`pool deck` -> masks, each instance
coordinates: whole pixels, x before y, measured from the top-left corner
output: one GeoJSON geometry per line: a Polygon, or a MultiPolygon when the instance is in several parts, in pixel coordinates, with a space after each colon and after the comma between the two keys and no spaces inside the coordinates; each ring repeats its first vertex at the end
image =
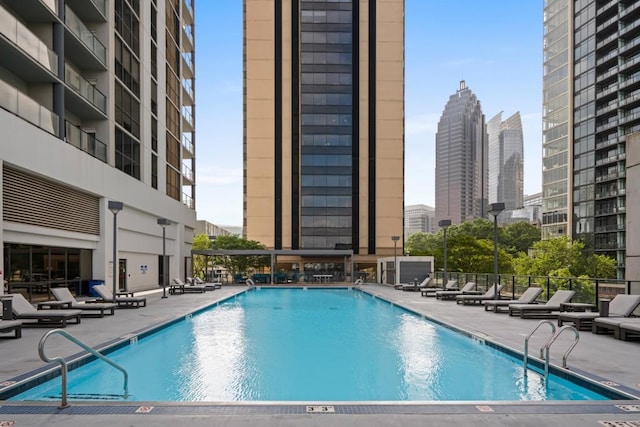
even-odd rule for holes
{"type": "MultiPolygon", "coordinates": [[[[109,402],[74,403],[66,409],[59,409],[56,403],[0,402],[0,426],[83,426],[102,427],[120,425],[142,426],[187,425],[194,427],[217,425],[232,426],[260,425],[264,427],[279,426],[480,426],[597,426],[640,427],[640,400],[619,401],[561,402],[314,402],[209,403],[109,402]],[[317,405],[315,409],[335,412],[308,413],[307,405],[317,405]]],[[[387,286],[363,285],[362,290],[485,340],[494,342],[521,352],[524,347],[524,339],[539,322],[485,311],[481,306],[462,306],[454,302],[422,297],[419,292],[404,292],[387,286]]],[[[162,300],[162,290],[144,293],[149,306],[138,309],[118,309],[115,315],[102,318],[83,318],[81,324],[67,326],[66,331],[93,347],[121,338],[161,323],[182,317],[204,306],[246,290],[246,286],[225,286],[221,289],[201,294],[172,295],[162,300]]],[[[640,395],[640,342],[619,341],[610,336],[581,331],[579,342],[568,358],[568,368],[631,394],[640,395]]],[[[22,339],[0,339],[0,387],[26,373],[47,366],[38,357],[38,342],[49,328],[23,328],[22,339]]],[[[74,344],[54,335],[47,342],[46,355],[67,357],[80,351],[74,344]]],[[[551,364],[561,366],[563,353],[573,340],[573,334],[566,333],[551,348],[551,364]]],[[[529,355],[536,356],[539,348],[548,337],[548,328],[544,325],[529,341],[529,355]]]]}

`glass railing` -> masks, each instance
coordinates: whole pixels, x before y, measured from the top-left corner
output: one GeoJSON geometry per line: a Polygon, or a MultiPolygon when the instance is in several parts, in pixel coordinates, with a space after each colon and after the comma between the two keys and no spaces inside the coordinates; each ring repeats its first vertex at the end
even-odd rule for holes
{"type": "Polygon", "coordinates": [[[189,126],[193,128],[194,125],[193,120],[193,115],[192,108],[189,106],[183,106],[182,109],[182,116],[189,126]]]}
{"type": "Polygon", "coordinates": [[[95,55],[103,64],[106,64],[106,48],[98,39],[93,32],[89,30],[79,18],[75,15],[71,9],[67,6],[65,9],[66,16],[65,17],[65,22],[67,26],[95,55]]]}
{"type": "Polygon", "coordinates": [[[182,193],[182,203],[188,207],[192,209],[195,207],[193,198],[189,195],[185,193],[182,193]]]}
{"type": "Polygon", "coordinates": [[[190,97],[193,98],[194,94],[193,87],[193,79],[182,79],[182,85],[185,90],[190,97]]]}
{"type": "Polygon", "coordinates": [[[184,0],[184,3],[185,7],[189,13],[193,16],[193,0],[184,0]]]}
{"type": "Polygon", "coordinates": [[[183,163],[182,166],[182,174],[184,178],[192,182],[193,182],[193,173],[191,168],[187,165],[183,163]]]}
{"type": "Polygon", "coordinates": [[[102,161],[105,163],[107,162],[107,145],[96,138],[94,134],[88,133],[76,126],[68,122],[65,122],[66,135],[65,136],[66,142],[102,161]]]}
{"type": "Polygon", "coordinates": [[[58,116],[35,101],[14,87],[5,82],[0,79],[0,107],[26,120],[44,130],[57,136],[59,127],[58,122],[58,116]]]}
{"type": "Polygon", "coordinates": [[[190,52],[183,52],[182,55],[182,57],[187,66],[189,70],[193,73],[193,54],[190,52]]]}
{"type": "Polygon", "coordinates": [[[65,82],[74,89],[84,98],[103,112],[106,113],[106,96],[85,79],[74,69],[68,64],[65,63],[65,82]]]}
{"type": "Polygon", "coordinates": [[[193,154],[194,150],[194,145],[192,141],[192,133],[190,132],[183,132],[182,135],[182,144],[185,149],[190,153],[193,154]]]}
{"type": "Polygon", "coordinates": [[[185,35],[190,42],[190,43],[192,46],[194,42],[193,37],[193,26],[187,25],[188,26],[183,26],[183,30],[185,35]]]}
{"type": "Polygon", "coordinates": [[[52,51],[36,36],[21,23],[14,18],[12,14],[0,6],[0,32],[8,39],[19,47],[31,57],[46,68],[53,73],[57,73],[58,55],[52,51]]]}

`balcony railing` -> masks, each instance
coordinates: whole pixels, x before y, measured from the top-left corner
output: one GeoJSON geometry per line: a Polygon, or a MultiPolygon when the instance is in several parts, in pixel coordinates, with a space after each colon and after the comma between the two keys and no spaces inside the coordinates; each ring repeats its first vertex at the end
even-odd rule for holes
{"type": "Polygon", "coordinates": [[[101,111],[106,114],[106,96],[93,85],[81,76],[77,71],[67,64],[65,64],[65,82],[74,89],[84,98],[101,111]]]}
{"type": "Polygon", "coordinates": [[[194,152],[194,145],[192,139],[192,133],[190,132],[183,132],[182,135],[181,139],[182,145],[189,153],[193,154],[194,152]]]}
{"type": "Polygon", "coordinates": [[[107,16],[107,9],[106,0],[90,0],[96,7],[104,16],[107,16]]]}
{"type": "Polygon", "coordinates": [[[68,122],[65,122],[66,137],[65,135],[66,142],[89,154],[105,163],[107,162],[107,145],[96,138],[94,134],[87,133],[78,127],[68,122]]]}
{"type": "Polygon", "coordinates": [[[195,207],[194,199],[189,195],[185,193],[182,193],[182,203],[188,207],[192,209],[196,208],[195,207]]]}
{"type": "Polygon", "coordinates": [[[191,182],[193,182],[193,173],[191,168],[187,165],[183,163],[182,166],[182,174],[184,178],[191,182]]]}
{"type": "Polygon", "coordinates": [[[0,81],[0,107],[26,120],[44,130],[52,134],[57,135],[59,130],[58,117],[57,115],[23,93],[16,88],[1,80],[0,81]]]}
{"type": "Polygon", "coordinates": [[[65,9],[65,22],[69,29],[81,40],[84,45],[88,47],[101,62],[106,65],[106,48],[98,39],[92,31],[88,29],[82,21],[75,15],[71,9],[67,6],[65,9]]]}
{"type": "Polygon", "coordinates": [[[182,79],[182,85],[185,90],[190,97],[192,98],[194,97],[193,84],[193,79],[182,79]]]}
{"type": "Polygon", "coordinates": [[[0,5],[0,30],[3,35],[19,47],[31,57],[47,69],[53,73],[57,73],[58,57],[56,53],[52,51],[36,36],[0,5]]]}

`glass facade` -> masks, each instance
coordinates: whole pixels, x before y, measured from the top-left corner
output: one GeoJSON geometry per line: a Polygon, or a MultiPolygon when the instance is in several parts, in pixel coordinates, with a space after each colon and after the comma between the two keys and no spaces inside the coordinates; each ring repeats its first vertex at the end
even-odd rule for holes
{"type": "Polygon", "coordinates": [[[300,116],[301,130],[300,163],[300,186],[301,202],[300,249],[333,249],[338,244],[350,244],[352,237],[352,203],[353,121],[353,24],[353,8],[351,0],[331,1],[302,1],[301,2],[300,43],[300,116]]]}
{"type": "Polygon", "coordinates": [[[544,12],[544,42],[543,93],[543,214],[542,237],[547,238],[566,235],[568,228],[568,207],[570,203],[569,182],[569,149],[570,127],[569,119],[570,71],[570,34],[573,0],[546,0],[544,12]]]}

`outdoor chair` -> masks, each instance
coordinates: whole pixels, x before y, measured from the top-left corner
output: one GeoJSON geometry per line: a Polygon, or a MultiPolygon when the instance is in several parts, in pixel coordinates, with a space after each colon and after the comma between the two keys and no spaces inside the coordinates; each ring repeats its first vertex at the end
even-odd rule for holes
{"type": "Polygon", "coordinates": [[[39,327],[43,326],[50,327],[58,327],[65,328],[72,320],[74,324],[80,324],[81,320],[81,310],[71,309],[48,309],[38,310],[26,300],[22,294],[16,294],[8,294],[11,298],[11,304],[13,316],[16,320],[35,320],[38,322],[23,322],[21,326],[28,327],[39,327]]]}
{"type": "MultiPolygon", "coordinates": [[[[609,308],[607,317],[618,318],[628,318],[640,304],[640,295],[617,294],[609,303],[609,308]]],[[[592,328],[593,319],[605,316],[599,312],[562,312],[558,314],[558,326],[561,326],[565,323],[573,323],[575,327],[579,330],[592,328]]]]}
{"type": "Polygon", "coordinates": [[[206,292],[207,288],[203,285],[189,285],[184,283],[181,279],[177,278],[173,278],[172,281],[173,283],[181,288],[183,293],[202,293],[206,292]]]}
{"type": "Polygon", "coordinates": [[[502,289],[504,285],[497,285],[493,284],[485,293],[481,295],[470,294],[457,295],[455,298],[457,304],[469,305],[476,304],[480,304],[486,300],[493,300],[497,298],[499,293],[502,289]]]}
{"type": "Polygon", "coordinates": [[[0,333],[4,334],[13,331],[15,336],[0,336],[0,338],[16,338],[16,339],[21,337],[21,332],[22,322],[18,320],[0,320],[0,333]]]}
{"type": "Polygon", "coordinates": [[[91,301],[87,301],[87,303],[103,303],[114,302],[120,308],[137,308],[146,306],[146,298],[132,296],[131,292],[123,293],[116,293],[115,300],[112,292],[108,289],[106,285],[97,285],[92,288],[99,294],[99,299],[91,301]]]}
{"type": "Polygon", "coordinates": [[[610,317],[598,317],[592,320],[592,333],[596,334],[613,332],[614,337],[617,339],[621,339],[623,334],[627,338],[629,327],[634,328],[636,325],[640,327],[640,318],[610,317]],[[623,333],[621,329],[622,325],[626,325],[626,329],[623,333]]]}
{"type": "Polygon", "coordinates": [[[636,338],[640,336],[640,319],[633,318],[629,318],[624,320],[624,322],[619,325],[619,339],[625,341],[632,337],[636,338]]]}
{"type": "Polygon", "coordinates": [[[98,303],[93,303],[87,304],[78,302],[71,293],[68,288],[51,288],[51,293],[58,302],[67,302],[70,309],[82,310],[82,317],[104,317],[106,314],[113,315],[115,311],[116,305],[110,302],[98,303]]]}
{"type": "Polygon", "coordinates": [[[201,279],[202,278],[196,277],[192,279],[195,285],[200,285],[205,286],[206,289],[210,290],[221,289],[223,283],[219,282],[206,282],[201,279]]]}
{"type": "Polygon", "coordinates": [[[549,300],[544,304],[509,304],[508,307],[510,316],[518,315],[522,318],[557,318],[557,314],[561,307],[559,306],[563,303],[569,302],[576,292],[571,290],[557,290],[549,300]]]}
{"type": "Polygon", "coordinates": [[[459,295],[480,295],[484,292],[476,290],[477,286],[476,282],[467,282],[460,290],[454,291],[450,291],[446,290],[442,291],[437,291],[435,295],[437,299],[446,300],[453,300],[459,295]]]}
{"type": "Polygon", "coordinates": [[[422,282],[413,284],[403,285],[401,289],[404,291],[422,291],[422,289],[426,288],[430,285],[429,284],[433,282],[433,279],[431,277],[427,276],[422,282]]]}
{"type": "Polygon", "coordinates": [[[421,295],[427,297],[435,297],[436,292],[441,291],[451,291],[458,290],[458,281],[454,279],[448,281],[444,287],[436,287],[430,288],[428,287],[421,289],[421,295]]]}
{"type": "Polygon", "coordinates": [[[507,312],[509,304],[536,304],[535,300],[542,292],[542,288],[536,287],[528,287],[522,294],[518,299],[504,300],[489,300],[483,301],[485,311],[493,311],[496,313],[503,312],[507,312]],[[505,308],[507,310],[501,310],[501,308],[505,308]]]}

